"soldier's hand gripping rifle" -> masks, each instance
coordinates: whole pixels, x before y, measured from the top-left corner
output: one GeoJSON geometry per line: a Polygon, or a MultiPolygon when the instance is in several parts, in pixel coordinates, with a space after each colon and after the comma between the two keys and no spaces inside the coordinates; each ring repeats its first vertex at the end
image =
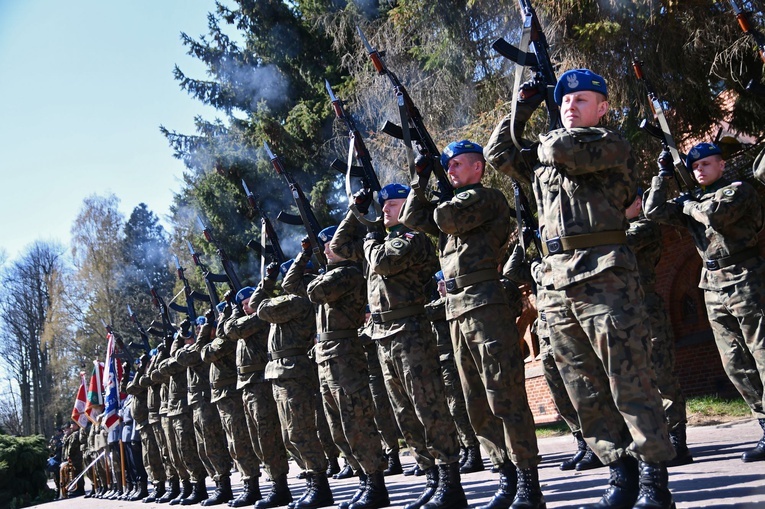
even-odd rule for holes
{"type": "Polygon", "coordinates": [[[150,347],[148,333],[142,325],[135,314],[132,310],[131,306],[128,304],[127,306],[128,314],[131,320],[135,325],[141,337],[144,350],[148,354],[151,349],[150,347]]]}
{"type": "Polygon", "coordinates": [[[129,362],[132,367],[134,361],[133,357],[122,339],[120,335],[114,332],[113,328],[102,319],[101,320],[102,324],[107,332],[107,334],[111,334],[114,339],[116,344],[121,351],[117,355],[118,358],[123,358],[129,362]]]}
{"type": "Polygon", "coordinates": [[[231,288],[235,293],[242,289],[242,285],[237,275],[234,270],[233,264],[221,246],[214,240],[208,227],[206,227],[200,216],[196,217],[205,238],[210,244],[214,246],[219,257],[229,284],[231,288]]]}
{"type": "Polygon", "coordinates": [[[299,213],[299,217],[284,212],[280,212],[277,219],[288,224],[297,225],[303,225],[306,231],[311,247],[313,254],[321,268],[326,268],[327,260],[323,250],[323,246],[319,239],[318,235],[322,229],[317,220],[309,202],[299,185],[291,174],[287,172],[279,158],[271,150],[267,142],[264,142],[264,148],[276,172],[284,177],[289,186],[299,213]]]}
{"type": "Polygon", "coordinates": [[[420,200],[429,202],[426,192],[431,172],[436,176],[438,191],[434,193],[441,202],[451,199],[455,192],[440,161],[441,152],[437,147],[425,126],[422,116],[406,89],[399,79],[386,65],[381,54],[377,49],[373,48],[362,32],[361,28],[357,26],[358,33],[378,74],[387,76],[392,84],[396,96],[401,122],[401,126],[388,122],[383,126],[382,131],[395,138],[403,140],[407,150],[407,158],[412,181],[412,188],[420,200]],[[414,153],[413,143],[418,147],[419,157],[415,158],[414,153]]]}
{"type": "Polygon", "coordinates": [[[262,234],[261,245],[253,240],[248,242],[247,247],[253,249],[263,260],[262,267],[265,267],[265,260],[268,256],[272,262],[276,262],[280,264],[287,260],[281,247],[275,228],[264,210],[259,206],[256,196],[251,192],[244,179],[241,181],[248,203],[256,215],[260,216],[262,229],[262,234]]]}
{"type": "Polygon", "coordinates": [[[171,335],[175,334],[176,330],[172,323],[169,313],[169,309],[163,299],[159,295],[156,289],[146,276],[146,282],[149,287],[149,289],[152,299],[154,305],[160,315],[163,328],[163,333],[166,335],[171,335]]]}
{"type": "Polygon", "coordinates": [[[203,276],[208,294],[208,301],[217,319],[218,313],[217,306],[220,302],[215,283],[227,283],[229,278],[224,274],[216,274],[211,271],[208,266],[201,261],[193,246],[189,240],[186,241],[189,251],[195,266],[199,268],[203,276]]]}
{"type": "MultiPolygon", "coordinates": [[[[739,6],[737,0],[729,0],[731,7],[741,29],[744,33],[751,36],[755,43],[761,60],[765,63],[765,36],[758,30],[752,26],[746,12],[739,6]]],[[[746,86],[746,90],[759,95],[765,95],[765,86],[752,79],[746,86]]]]}
{"type": "Polygon", "coordinates": [[[181,265],[177,255],[173,255],[174,262],[176,267],[177,278],[183,283],[186,302],[186,306],[182,306],[174,301],[169,304],[170,308],[180,313],[186,313],[189,319],[192,323],[196,322],[197,316],[194,301],[210,302],[209,296],[193,290],[192,289],[188,280],[185,276],[185,270],[181,265]]]}
{"type": "Polygon", "coordinates": [[[640,126],[645,132],[661,141],[663,148],[662,156],[660,158],[661,172],[664,173],[673,171],[676,181],[681,192],[686,192],[694,197],[698,197],[700,188],[690,175],[684,161],[678,151],[664,112],[663,103],[644,74],[641,61],[637,57],[633,57],[632,66],[637,79],[645,85],[650,105],[655,118],[659,122],[659,127],[645,119],[641,122],[640,126]]]}
{"type": "Polygon", "coordinates": [[[345,174],[345,187],[350,209],[359,221],[368,226],[380,225],[382,221],[382,210],[378,201],[372,199],[371,203],[375,210],[374,219],[369,219],[365,217],[368,211],[358,210],[362,203],[358,202],[351,185],[351,177],[360,178],[362,189],[367,191],[369,197],[373,197],[373,193],[381,191],[381,186],[373,166],[370,154],[352,117],[345,112],[342,101],[336,97],[329,82],[325,79],[325,85],[329,95],[333,110],[337,118],[345,122],[348,129],[350,140],[347,161],[345,166],[338,160],[333,161],[331,166],[345,174]],[[361,166],[354,165],[354,157],[360,162],[361,166]]]}

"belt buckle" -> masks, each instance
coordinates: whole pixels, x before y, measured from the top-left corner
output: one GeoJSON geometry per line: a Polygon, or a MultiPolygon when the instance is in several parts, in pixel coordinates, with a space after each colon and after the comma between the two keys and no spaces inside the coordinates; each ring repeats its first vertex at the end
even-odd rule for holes
{"type": "Polygon", "coordinates": [[[719,270],[721,268],[718,260],[706,260],[705,264],[707,269],[713,271],[719,270]]]}
{"type": "Polygon", "coordinates": [[[383,323],[381,315],[382,314],[378,312],[376,313],[371,313],[371,316],[373,323],[378,324],[379,324],[383,323]]]}
{"type": "Polygon", "coordinates": [[[459,290],[457,283],[455,278],[452,278],[444,280],[445,286],[447,293],[454,293],[459,290]]]}
{"type": "Polygon", "coordinates": [[[548,254],[557,254],[563,251],[563,247],[559,236],[554,238],[550,239],[545,242],[548,250],[548,254]]]}

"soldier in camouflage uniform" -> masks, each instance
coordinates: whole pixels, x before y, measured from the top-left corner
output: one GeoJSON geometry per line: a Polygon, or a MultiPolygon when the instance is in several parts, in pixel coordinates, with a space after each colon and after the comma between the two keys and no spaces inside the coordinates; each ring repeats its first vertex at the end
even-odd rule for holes
{"type": "Polygon", "coordinates": [[[273,297],[276,280],[279,274],[279,265],[274,262],[267,267],[266,274],[252,299],[260,300],[257,312],[259,318],[271,324],[268,339],[268,361],[264,378],[271,381],[282,431],[283,441],[288,450],[306,470],[307,489],[294,504],[294,509],[311,509],[332,505],[334,501],[327,479],[327,460],[317,435],[316,420],[316,403],[317,384],[314,365],[307,353],[313,346],[316,332],[315,308],[307,298],[290,294],[273,297]],[[260,292],[271,298],[261,298],[260,292]]]}
{"type": "MultiPolygon", "coordinates": [[[[233,310],[232,304],[226,299],[220,305],[215,339],[201,348],[202,361],[209,364],[209,378],[211,389],[211,403],[215,403],[220,414],[221,423],[226,435],[229,454],[236,463],[246,490],[259,490],[258,480],[259,474],[259,461],[253,449],[242,400],[242,393],[237,388],[238,378],[236,364],[236,341],[228,338],[225,332],[225,322],[231,317],[233,310]]],[[[202,502],[203,507],[234,499],[229,477],[223,477],[218,481],[216,491],[212,497],[202,502]]]]}
{"type": "Polygon", "coordinates": [[[510,318],[509,300],[500,279],[499,269],[507,252],[511,230],[511,210],[502,192],[480,185],[486,167],[480,145],[464,140],[449,144],[440,159],[455,190],[455,197],[440,204],[425,203],[414,194],[409,196],[401,217],[404,223],[423,232],[438,236],[439,255],[446,286],[446,317],[449,321],[456,362],[460,372],[469,415],[477,435],[489,439],[492,430],[504,429],[503,445],[510,457],[500,471],[500,487],[486,509],[500,509],[515,504],[531,507],[544,507],[545,503],[539,486],[537,465],[540,461],[533,418],[526,395],[524,365],[517,328],[510,318]],[[491,413],[485,413],[484,397],[488,400],[491,413]]]}
{"type": "MultiPolygon", "coordinates": [[[[662,168],[661,174],[653,178],[650,192],[645,201],[645,214],[649,219],[688,228],[703,262],[699,288],[703,289],[708,316],[725,371],[758,420],[765,433],[765,404],[763,389],[765,373],[765,326],[763,314],[765,307],[765,264],[758,248],[758,234],[765,222],[765,212],[754,188],[745,182],[732,182],[723,176],[725,165],[720,149],[715,144],[703,143],[694,147],[687,156],[687,164],[703,191],[696,201],[686,194],[667,202],[668,177],[673,171],[662,168]]],[[[744,453],[741,459],[746,462],[765,460],[765,434],[756,447],[744,453]]],[[[659,164],[666,166],[666,158],[663,153],[659,164]]]]}
{"type": "MultiPolygon", "coordinates": [[[[227,337],[232,340],[237,340],[237,365],[238,377],[237,388],[241,389],[245,414],[254,451],[264,466],[272,484],[271,491],[266,498],[257,502],[257,508],[262,509],[284,505],[292,501],[287,481],[288,460],[279,425],[279,420],[271,382],[265,379],[265,368],[267,361],[269,324],[260,319],[255,312],[260,302],[266,298],[264,292],[255,292],[252,287],[245,287],[237,293],[236,300],[239,304],[224,325],[224,330],[227,337]]],[[[251,505],[254,501],[245,504],[245,500],[232,501],[231,506],[251,505]]],[[[255,493],[257,486],[249,488],[250,493],[255,493]]]]}
{"type": "Polygon", "coordinates": [[[338,429],[339,439],[349,445],[348,464],[356,463],[361,470],[359,487],[350,500],[339,505],[340,509],[370,509],[388,506],[390,502],[384,480],[385,461],[378,432],[374,420],[375,410],[369,386],[366,357],[362,343],[358,340],[358,329],[365,323],[366,287],[364,276],[358,265],[335,254],[329,245],[337,227],[333,226],[322,230],[319,234],[328,263],[325,273],[317,276],[306,275],[305,268],[311,257],[310,243],[298,256],[284,279],[283,288],[293,294],[305,295],[316,305],[317,343],[314,349],[314,358],[319,370],[319,381],[326,414],[331,429],[338,429]]]}
{"type": "Polygon", "coordinates": [[[637,175],[629,144],[618,133],[596,126],[608,110],[606,83],[603,78],[586,69],[564,72],[556,86],[554,96],[561,109],[562,127],[541,136],[538,143],[522,142],[532,147],[528,154],[520,152],[511,139],[520,139],[526,122],[545,96],[535,84],[523,84],[515,114],[506,116],[495,129],[485,151],[486,159],[499,171],[530,184],[536,196],[542,251],[538,306],[545,313],[556,361],[578,415],[583,435],[588,444],[611,470],[610,485],[597,507],[673,507],[665,463],[675,457],[649,357],[650,337],[634,255],[626,244],[627,221],[623,212],[636,196],[637,175]]]}
{"type": "MultiPolygon", "coordinates": [[[[426,488],[418,499],[407,505],[407,509],[461,508],[467,505],[459,474],[459,448],[455,427],[446,403],[435,340],[424,307],[432,290],[432,275],[439,269],[433,246],[425,235],[412,231],[400,222],[398,216],[410,189],[400,184],[389,184],[380,191],[378,199],[383,210],[383,222],[388,235],[374,228],[363,238],[360,233],[360,222],[350,210],[329,245],[333,252],[346,259],[358,262],[366,261],[368,300],[374,323],[372,337],[378,344],[378,353],[390,399],[398,424],[420,468],[427,471],[426,488]],[[413,409],[413,414],[401,411],[406,408],[413,409]],[[413,423],[407,417],[411,415],[417,417],[413,423]]],[[[371,203],[371,195],[367,194],[360,200],[367,209],[371,203]]]]}
{"type": "MultiPolygon", "coordinates": [[[[202,361],[201,349],[212,341],[215,329],[213,312],[210,308],[204,317],[198,317],[197,322],[196,341],[177,350],[174,355],[177,362],[186,368],[188,391],[188,402],[192,410],[193,427],[198,455],[207,473],[219,487],[223,478],[230,478],[231,458],[228,452],[225,434],[216,405],[211,402],[211,390],[209,380],[209,366],[202,361]]],[[[204,482],[197,482],[189,497],[183,499],[181,505],[191,505],[208,500],[208,495],[204,482]]],[[[222,497],[217,503],[225,502],[222,497]]]]}
{"type": "Polygon", "coordinates": [[[688,449],[686,441],[686,401],[678,379],[674,372],[675,364],[675,340],[663,299],[655,290],[656,278],[655,268],[661,256],[662,248],[661,229],[657,223],[642,216],[642,189],[639,188],[634,202],[627,209],[625,214],[630,223],[627,232],[627,243],[635,254],[638,264],[638,271],[651,330],[651,360],[658,388],[664,403],[670,438],[676,452],[675,458],[669,462],[667,466],[679,466],[691,463],[693,458],[688,449]]]}
{"type": "MultiPolygon", "coordinates": [[[[148,420],[149,415],[147,390],[139,385],[140,376],[143,376],[150,361],[149,355],[145,353],[140,357],[140,362],[132,380],[127,385],[126,392],[132,396],[132,404],[131,408],[135,426],[140,435],[142,460],[144,468],[153,483],[165,483],[165,473],[158,447],[148,420]]],[[[140,491],[131,497],[130,501],[141,500],[149,496],[146,477],[142,477],[139,481],[140,491]]]]}

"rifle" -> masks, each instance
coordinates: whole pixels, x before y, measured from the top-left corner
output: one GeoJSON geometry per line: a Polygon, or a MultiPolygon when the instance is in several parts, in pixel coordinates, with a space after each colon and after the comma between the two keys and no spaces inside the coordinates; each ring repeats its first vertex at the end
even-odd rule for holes
{"type": "Polygon", "coordinates": [[[205,225],[200,216],[197,216],[197,220],[203,232],[203,234],[206,240],[215,247],[220,259],[229,284],[232,290],[236,293],[242,288],[242,285],[234,270],[233,264],[221,246],[215,242],[209,229],[205,225]]]}
{"type": "Polygon", "coordinates": [[[351,184],[351,177],[356,176],[361,179],[362,187],[372,192],[380,192],[381,186],[372,163],[370,154],[352,117],[345,112],[342,101],[336,97],[329,82],[325,79],[325,86],[329,95],[333,110],[337,118],[345,122],[349,132],[350,141],[347,161],[347,165],[344,169],[341,162],[336,159],[331,163],[332,167],[346,174],[345,187],[350,209],[359,221],[368,226],[372,226],[380,223],[382,218],[382,210],[377,200],[371,200],[375,210],[376,219],[368,221],[358,209],[354,199],[351,184]],[[361,166],[353,166],[353,155],[361,162],[361,166]]]}
{"type": "Polygon", "coordinates": [[[440,161],[440,152],[426,128],[421,114],[404,86],[399,79],[385,64],[381,54],[377,49],[373,48],[364,35],[361,28],[357,26],[357,31],[378,74],[387,76],[392,84],[397,100],[401,122],[401,127],[387,120],[381,131],[395,138],[403,140],[407,150],[407,156],[412,183],[412,187],[420,200],[428,202],[425,192],[430,171],[435,175],[439,191],[434,193],[441,202],[448,200],[453,196],[454,190],[440,161]],[[416,144],[421,157],[415,160],[412,143],[416,144]]]}
{"type": "Polygon", "coordinates": [[[99,461],[105,454],[107,450],[104,450],[89,464],[66,486],[66,491],[70,491],[82,477],[86,474],[88,469],[95,465],[97,461],[99,461]]]}
{"type": "Polygon", "coordinates": [[[684,185],[686,191],[697,198],[701,190],[688,172],[687,168],[678,151],[664,112],[661,100],[644,74],[641,61],[637,57],[633,57],[632,66],[637,79],[644,83],[651,108],[659,126],[654,125],[645,118],[640,124],[640,128],[650,135],[660,140],[664,150],[670,154],[673,162],[675,179],[681,191],[684,185]]]}
{"type": "Polygon", "coordinates": [[[224,283],[229,281],[225,274],[215,274],[199,259],[199,254],[195,252],[194,248],[190,241],[186,239],[186,242],[195,266],[199,268],[204,278],[206,287],[208,292],[208,298],[214,313],[217,319],[218,313],[217,306],[220,302],[215,283],[224,283]]]}
{"type": "Polygon", "coordinates": [[[101,320],[102,324],[106,330],[107,334],[111,334],[114,338],[115,342],[122,352],[122,353],[131,366],[133,365],[134,361],[133,357],[130,353],[127,347],[121,337],[117,333],[113,331],[112,327],[108,324],[102,319],[101,320]]]}
{"type": "Polygon", "coordinates": [[[164,333],[172,335],[177,332],[170,318],[169,311],[167,306],[164,301],[159,295],[155,288],[146,276],[146,282],[147,282],[154,306],[156,307],[161,317],[164,333]]]}
{"type": "Polygon", "coordinates": [[[267,142],[264,142],[264,147],[269,158],[276,172],[285,178],[289,186],[298,209],[299,217],[284,212],[280,212],[277,219],[288,224],[299,225],[303,225],[306,231],[312,250],[313,254],[316,258],[321,268],[326,268],[327,260],[323,250],[323,245],[318,237],[321,228],[308,200],[304,194],[301,188],[294,178],[284,167],[281,161],[271,150],[267,142]]]}
{"type": "Polygon", "coordinates": [[[287,260],[282,249],[275,229],[272,223],[264,211],[258,204],[255,196],[248,187],[244,179],[241,182],[248,202],[254,213],[260,216],[262,228],[265,238],[262,239],[262,244],[252,241],[248,242],[247,246],[257,252],[261,259],[265,259],[266,255],[270,256],[272,260],[280,264],[287,260]],[[270,246],[264,246],[267,239],[270,246]]]}
{"type": "Polygon", "coordinates": [[[191,322],[196,322],[197,316],[194,304],[194,300],[205,302],[210,302],[209,296],[203,294],[192,290],[188,280],[185,276],[185,270],[181,265],[177,256],[178,255],[173,255],[178,279],[183,282],[184,288],[184,293],[186,300],[186,307],[182,306],[174,302],[170,303],[169,307],[178,312],[185,312],[191,322]]]}
{"type": "Polygon", "coordinates": [[[130,305],[128,303],[127,307],[128,313],[131,320],[135,325],[138,330],[141,337],[144,349],[147,355],[151,350],[149,342],[148,334],[144,328],[139,321],[136,315],[132,310],[130,305]]]}
{"type": "MultiPolygon", "coordinates": [[[[738,4],[735,0],[729,0],[731,7],[741,29],[743,33],[751,36],[755,43],[761,60],[765,63],[765,36],[758,30],[752,27],[746,12],[738,4]]],[[[758,95],[765,95],[765,86],[752,79],[747,84],[745,89],[758,95]]]]}

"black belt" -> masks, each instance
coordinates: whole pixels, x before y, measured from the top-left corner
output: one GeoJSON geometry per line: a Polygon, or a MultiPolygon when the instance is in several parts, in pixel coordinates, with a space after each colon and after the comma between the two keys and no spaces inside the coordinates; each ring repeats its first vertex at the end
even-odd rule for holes
{"type": "Polygon", "coordinates": [[[351,330],[339,330],[320,333],[316,336],[319,342],[334,340],[353,338],[358,338],[358,332],[355,328],[351,330]]]}
{"type": "Polygon", "coordinates": [[[471,285],[486,281],[499,279],[499,274],[497,270],[493,269],[487,269],[444,280],[446,289],[447,292],[451,294],[455,293],[464,288],[471,285]]]}
{"type": "Polygon", "coordinates": [[[542,247],[543,255],[548,255],[561,253],[567,251],[613,244],[622,244],[626,243],[626,232],[622,230],[617,230],[613,231],[609,231],[568,236],[558,237],[552,239],[546,240],[542,247]]]}
{"type": "Polygon", "coordinates": [[[297,347],[295,348],[291,348],[269,352],[268,353],[268,360],[270,361],[277,360],[282,358],[302,355],[306,355],[306,349],[297,347]]]}
{"type": "Polygon", "coordinates": [[[424,314],[425,310],[423,305],[415,305],[382,312],[370,313],[374,324],[380,324],[403,318],[424,314]]]}
{"type": "Polygon", "coordinates": [[[237,374],[242,375],[252,373],[257,371],[261,371],[265,370],[265,364],[254,364],[238,367],[237,368],[237,374]]]}
{"type": "Polygon", "coordinates": [[[759,255],[759,247],[752,247],[731,255],[712,260],[705,260],[705,265],[707,270],[714,271],[739,263],[759,255]]]}

